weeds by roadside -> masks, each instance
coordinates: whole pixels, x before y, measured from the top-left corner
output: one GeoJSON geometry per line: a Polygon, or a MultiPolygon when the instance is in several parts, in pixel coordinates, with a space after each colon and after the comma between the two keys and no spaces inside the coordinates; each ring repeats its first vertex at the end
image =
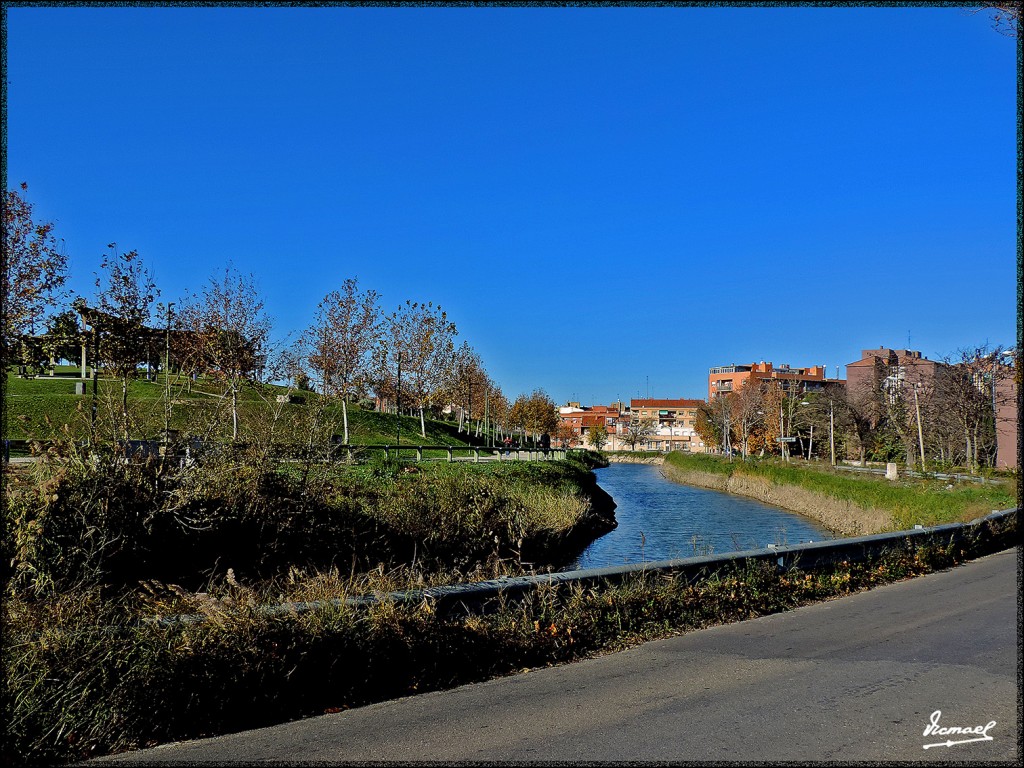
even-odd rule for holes
{"type": "Polygon", "coordinates": [[[4,667],[13,705],[6,743],[11,761],[69,761],[170,741],[218,734],[343,709],[412,693],[438,689],[620,649],[642,641],[780,611],[954,565],[971,553],[962,546],[893,552],[872,562],[840,565],[820,572],[780,571],[766,564],[722,571],[692,585],[677,577],[640,574],[616,586],[547,586],[485,615],[440,615],[428,600],[413,606],[384,601],[361,611],[337,601],[309,613],[266,615],[255,608],[276,600],[339,599],[358,591],[387,592],[401,586],[423,586],[422,574],[388,572],[348,579],[336,572],[305,574],[297,571],[260,591],[230,577],[198,594],[158,583],[113,601],[89,590],[41,604],[10,600],[5,609],[10,642],[4,646],[4,667]],[[162,625],[153,618],[188,612],[203,614],[205,621],[162,625]]]}

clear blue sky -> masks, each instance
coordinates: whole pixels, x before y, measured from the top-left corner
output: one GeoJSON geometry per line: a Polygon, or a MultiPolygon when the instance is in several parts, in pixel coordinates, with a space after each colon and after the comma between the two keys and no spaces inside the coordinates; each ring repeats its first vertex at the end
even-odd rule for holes
{"type": "Polygon", "coordinates": [[[618,397],[705,397],[708,367],[765,360],[797,366],[828,364],[830,376],[872,346],[909,346],[935,358],[974,344],[1016,343],[1016,41],[992,30],[988,17],[956,8],[135,8],[44,7],[7,9],[7,186],[26,181],[39,218],[54,220],[70,254],[71,288],[88,296],[107,243],[140,251],[170,301],[198,288],[228,262],[256,276],[279,336],[306,328],[320,299],[350,276],[381,293],[387,311],[408,300],[440,303],[510,398],[541,386],[557,401],[608,402],[618,397]]]}

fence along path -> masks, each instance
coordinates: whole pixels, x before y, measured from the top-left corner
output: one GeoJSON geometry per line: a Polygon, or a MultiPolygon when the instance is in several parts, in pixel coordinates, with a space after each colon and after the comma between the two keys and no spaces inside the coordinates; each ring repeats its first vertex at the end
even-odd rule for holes
{"type": "MultiPolygon", "coordinates": [[[[313,448],[323,461],[352,460],[357,457],[375,452],[383,453],[384,458],[421,461],[471,462],[476,463],[494,461],[537,461],[566,459],[570,450],[563,448],[542,449],[538,448],[434,445],[357,445],[334,443],[328,448],[313,448]]],[[[129,440],[119,442],[119,447],[125,454],[140,457],[150,456],[157,457],[165,454],[165,444],[158,440],[129,440]]],[[[30,444],[35,443],[44,448],[48,445],[48,441],[4,440],[2,444],[3,461],[31,461],[37,457],[30,455],[30,444]]],[[[207,445],[191,446],[187,454],[177,445],[165,455],[183,459],[214,446],[207,445]]],[[[283,446],[281,458],[294,460],[305,458],[306,447],[283,446]]]]}

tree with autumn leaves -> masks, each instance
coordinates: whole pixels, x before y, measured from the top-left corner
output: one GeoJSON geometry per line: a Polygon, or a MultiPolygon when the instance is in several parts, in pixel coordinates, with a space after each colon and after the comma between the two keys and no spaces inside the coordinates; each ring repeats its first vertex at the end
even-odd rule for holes
{"type": "Polygon", "coordinates": [[[21,358],[22,340],[42,331],[48,311],[63,297],[61,290],[67,278],[67,257],[55,235],[53,222],[36,222],[33,213],[33,206],[24,195],[28,188],[27,183],[22,183],[19,190],[10,190],[5,193],[3,207],[4,237],[4,264],[1,303],[3,307],[2,350],[4,369],[21,358]]]}
{"type": "Polygon", "coordinates": [[[455,360],[454,340],[457,333],[456,327],[441,307],[408,300],[386,318],[376,356],[378,394],[391,393],[397,400],[405,395],[409,404],[418,411],[422,437],[426,437],[425,413],[438,393],[442,391],[451,374],[455,360]]]}
{"type": "Polygon", "coordinates": [[[304,339],[307,346],[309,363],[319,381],[322,394],[340,399],[343,413],[343,443],[349,443],[348,403],[350,399],[364,394],[371,378],[373,353],[379,348],[382,330],[378,310],[379,294],[374,290],[359,291],[357,279],[344,280],[341,290],[329,292],[320,303],[312,326],[306,331],[304,339]]]}
{"type": "Polygon", "coordinates": [[[222,383],[225,396],[230,397],[233,441],[239,437],[239,395],[244,384],[256,381],[269,351],[271,322],[264,310],[264,302],[251,275],[243,275],[228,264],[222,275],[212,275],[202,293],[191,297],[179,315],[184,331],[182,356],[184,368],[197,375],[202,374],[222,383]]]}
{"type": "Polygon", "coordinates": [[[95,276],[96,291],[94,331],[99,333],[97,352],[102,365],[120,380],[122,389],[121,408],[122,421],[121,430],[124,440],[130,437],[128,402],[128,390],[130,381],[138,377],[138,363],[148,358],[147,329],[153,303],[159,293],[151,271],[145,267],[137,251],[119,253],[113,242],[108,247],[111,251],[101,262],[101,273],[95,276]]]}
{"type": "Polygon", "coordinates": [[[520,394],[509,411],[509,426],[523,434],[530,434],[535,437],[544,432],[554,433],[558,426],[558,414],[557,407],[554,402],[543,389],[537,388],[530,395],[520,394]]]}

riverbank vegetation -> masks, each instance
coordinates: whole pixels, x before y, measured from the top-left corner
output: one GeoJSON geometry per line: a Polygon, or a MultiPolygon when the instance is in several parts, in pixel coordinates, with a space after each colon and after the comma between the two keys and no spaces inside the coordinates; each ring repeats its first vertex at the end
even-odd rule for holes
{"type": "Polygon", "coordinates": [[[666,476],[680,482],[750,495],[779,506],[809,515],[842,532],[870,533],[955,522],[965,522],[993,511],[1017,506],[1016,487],[1011,478],[989,480],[984,483],[958,481],[931,476],[913,477],[905,475],[894,481],[875,475],[836,469],[826,465],[748,458],[731,460],[719,456],[676,453],[668,454],[665,462],[666,476]]]}
{"type": "MultiPolygon", "coordinates": [[[[10,686],[15,755],[77,755],[80,744],[95,743],[98,734],[149,727],[135,721],[160,716],[145,695],[133,700],[127,721],[105,707],[118,699],[117,682],[106,677],[115,668],[129,687],[151,674],[196,687],[192,695],[206,697],[234,674],[230,652],[246,633],[234,635],[257,602],[376,590],[389,583],[408,587],[468,581],[553,569],[575,556],[592,538],[614,527],[613,502],[597,485],[591,469],[602,460],[582,450],[561,461],[467,463],[427,462],[411,464],[380,456],[361,464],[324,463],[310,460],[280,461],[253,445],[214,450],[185,463],[132,459],[108,447],[83,448],[67,439],[35,463],[5,466],[4,585],[4,625],[13,646],[5,645],[4,672],[10,686]],[[216,639],[161,636],[140,625],[157,604],[208,613],[229,608],[216,639]],[[75,666],[78,676],[54,678],[54,664],[75,666]],[[69,730],[65,717],[72,709],[84,718],[69,730]],[[123,637],[142,644],[126,648],[123,637]]],[[[372,663],[385,666],[398,660],[397,647],[380,646],[372,663]]],[[[288,647],[299,648],[313,637],[281,638],[288,647]]]]}
{"type": "Polygon", "coordinates": [[[384,601],[363,610],[338,601],[306,613],[267,615],[256,607],[280,600],[325,600],[423,585],[408,572],[347,577],[335,571],[308,575],[296,570],[257,591],[229,576],[200,593],[158,583],[111,600],[94,588],[56,595],[39,607],[15,600],[9,607],[4,663],[11,704],[5,749],[14,760],[49,762],[71,761],[178,740],[203,737],[346,709],[395,697],[435,690],[621,649],[648,640],[781,611],[954,565],[973,554],[970,543],[915,551],[895,551],[872,562],[839,565],[819,572],[780,571],[761,565],[721,571],[693,585],[678,577],[637,574],[619,585],[549,587],[480,615],[439,614],[428,599],[411,606],[384,601]],[[184,613],[204,616],[200,623],[160,623],[153,619],[184,613]]]}

